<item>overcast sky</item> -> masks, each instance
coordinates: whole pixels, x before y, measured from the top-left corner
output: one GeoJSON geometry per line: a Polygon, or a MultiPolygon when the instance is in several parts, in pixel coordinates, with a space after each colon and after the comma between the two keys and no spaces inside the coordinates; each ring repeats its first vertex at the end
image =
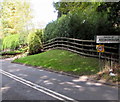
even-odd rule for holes
{"type": "Polygon", "coordinates": [[[30,0],[31,4],[31,8],[33,12],[32,13],[33,17],[34,17],[32,21],[33,24],[34,22],[35,27],[38,28],[44,28],[46,25],[47,24],[52,21],[57,19],[57,12],[55,12],[55,10],[53,6],[53,0],[30,0]]]}

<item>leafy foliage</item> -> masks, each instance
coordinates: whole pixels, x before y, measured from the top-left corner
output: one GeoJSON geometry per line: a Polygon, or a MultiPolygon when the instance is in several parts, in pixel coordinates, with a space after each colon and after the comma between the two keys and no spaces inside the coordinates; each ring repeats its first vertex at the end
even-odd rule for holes
{"type": "Polygon", "coordinates": [[[113,34],[118,35],[120,34],[120,1],[118,2],[114,2],[102,3],[102,4],[98,6],[97,10],[98,12],[102,12],[106,11],[108,14],[108,19],[111,23],[111,26],[114,28],[111,28],[115,30],[115,32],[113,32],[113,34]]]}
{"type": "Polygon", "coordinates": [[[13,50],[18,48],[20,43],[19,42],[19,35],[17,34],[13,34],[15,35],[10,35],[6,37],[3,39],[2,48],[3,50],[8,49],[13,49],[13,50]]]}
{"type": "Polygon", "coordinates": [[[4,1],[0,3],[1,4],[0,7],[0,15],[1,13],[0,20],[0,39],[5,39],[3,40],[3,44],[2,48],[5,49],[13,49],[13,50],[17,48],[18,47],[20,46],[18,45],[25,45],[27,43],[26,40],[26,39],[28,35],[28,30],[27,28],[29,23],[27,22],[32,18],[30,14],[31,13],[30,6],[30,2],[26,2],[26,0],[13,0],[15,1],[11,0],[4,0],[4,1]]]}
{"type": "Polygon", "coordinates": [[[2,25],[2,29],[1,27],[3,35],[3,36],[7,36],[11,34],[20,34],[21,31],[23,31],[23,27],[24,29],[27,23],[27,20],[28,22],[31,18],[30,13],[30,6],[29,2],[24,1],[26,0],[19,1],[21,0],[13,0],[15,1],[11,0],[4,0],[1,4],[1,18],[0,18],[2,25]]]}
{"type": "Polygon", "coordinates": [[[90,9],[91,6],[87,8],[83,11],[82,11],[79,9],[77,9],[74,11],[69,12],[67,15],[63,15],[55,21],[51,23],[46,26],[44,34],[45,38],[45,40],[46,40],[56,37],[66,37],[82,39],[94,39],[94,37],[95,35],[106,34],[111,30],[112,30],[109,25],[110,25],[108,20],[107,19],[107,14],[105,12],[99,13],[93,9],[90,9]]]}
{"type": "Polygon", "coordinates": [[[43,49],[41,41],[39,37],[36,33],[33,32],[29,34],[28,37],[28,49],[29,55],[35,54],[41,52],[42,47],[43,49]]]}
{"type": "MultiPolygon", "coordinates": [[[[116,23],[113,25],[112,21],[109,20],[110,16],[110,13],[113,12],[110,7],[118,9],[120,7],[113,6],[113,7],[109,5],[109,10],[106,10],[98,11],[98,7],[99,8],[105,3],[98,3],[100,2],[95,3],[83,2],[84,3],[76,2],[57,2],[59,3],[55,3],[54,6],[58,12],[58,14],[59,16],[57,20],[48,24],[45,29],[45,34],[44,32],[45,40],[48,40],[55,37],[66,37],[82,39],[94,39],[96,35],[116,35],[120,33],[120,29],[117,29],[120,27],[115,27],[114,25],[118,24],[116,23]],[[62,14],[59,15],[59,13],[60,13],[62,14]]],[[[115,5],[117,5],[116,3],[115,5]]]]}
{"type": "Polygon", "coordinates": [[[44,30],[42,29],[35,29],[35,34],[38,35],[39,39],[41,39],[42,42],[43,40],[44,35],[43,34],[44,30]]]}
{"type": "Polygon", "coordinates": [[[55,37],[57,36],[55,35],[54,34],[55,27],[56,25],[56,21],[53,22],[48,24],[45,29],[44,34],[44,40],[46,41],[55,37]]]}
{"type": "Polygon", "coordinates": [[[63,1],[61,0],[61,2],[59,2],[54,3],[54,6],[55,8],[58,12],[58,17],[60,17],[65,14],[67,14],[71,11],[73,11],[79,8],[79,9],[83,10],[84,9],[93,3],[89,2],[62,2],[63,1]]]}
{"type": "Polygon", "coordinates": [[[0,52],[2,49],[2,39],[0,39],[0,52]]]}
{"type": "Polygon", "coordinates": [[[19,48],[18,51],[23,52],[27,52],[28,50],[28,46],[24,46],[26,47],[19,48]]]}

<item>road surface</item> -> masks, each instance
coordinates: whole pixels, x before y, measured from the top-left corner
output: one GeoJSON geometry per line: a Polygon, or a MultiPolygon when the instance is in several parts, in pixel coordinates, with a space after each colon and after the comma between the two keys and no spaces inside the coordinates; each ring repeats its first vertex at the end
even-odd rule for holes
{"type": "Polygon", "coordinates": [[[0,70],[0,74],[2,77],[2,86],[0,92],[1,90],[2,96],[2,100],[62,100],[60,101],[70,100],[76,102],[78,102],[78,100],[118,100],[118,88],[113,87],[105,85],[99,84],[101,83],[96,83],[88,81],[87,81],[86,77],[74,78],[69,76],[63,75],[56,73],[43,70],[28,66],[12,63],[11,64],[11,59],[3,59],[5,60],[0,60],[0,63],[2,66],[0,70]]]}

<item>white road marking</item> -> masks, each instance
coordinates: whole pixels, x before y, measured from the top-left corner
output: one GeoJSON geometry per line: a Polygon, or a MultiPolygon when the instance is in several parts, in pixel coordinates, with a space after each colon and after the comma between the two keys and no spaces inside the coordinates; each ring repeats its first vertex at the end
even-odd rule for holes
{"type": "Polygon", "coordinates": [[[44,87],[31,82],[22,78],[12,74],[8,72],[4,71],[0,69],[0,73],[1,73],[19,82],[30,87],[35,89],[46,94],[55,98],[59,100],[65,101],[66,100],[73,101],[74,102],[78,102],[76,100],[61,94],[57,92],[51,90],[44,87]]]}

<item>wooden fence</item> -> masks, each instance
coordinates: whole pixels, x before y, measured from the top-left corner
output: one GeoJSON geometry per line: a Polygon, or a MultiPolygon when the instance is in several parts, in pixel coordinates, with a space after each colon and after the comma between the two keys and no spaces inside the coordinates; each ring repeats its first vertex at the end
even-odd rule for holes
{"type": "MultiPolygon", "coordinates": [[[[99,45],[93,40],[83,40],[70,38],[62,37],[57,37],[59,38],[55,38],[46,42],[45,44],[44,42],[43,48],[44,46],[44,50],[55,49],[62,49],[74,52],[78,54],[91,57],[95,57],[98,58],[99,56],[99,52],[97,52],[96,47],[96,45],[99,45]]],[[[118,44],[103,44],[105,45],[104,49],[105,47],[105,52],[101,53],[101,54],[100,58],[103,59],[109,60],[113,61],[118,62],[119,57],[118,52],[118,44]]]]}

